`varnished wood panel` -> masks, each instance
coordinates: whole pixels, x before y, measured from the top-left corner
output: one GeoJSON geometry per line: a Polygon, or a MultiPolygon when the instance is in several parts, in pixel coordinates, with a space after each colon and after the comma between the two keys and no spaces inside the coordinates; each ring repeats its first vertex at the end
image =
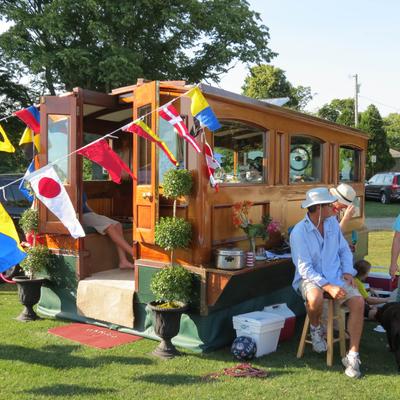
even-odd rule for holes
{"type": "MultiPolygon", "coordinates": [[[[233,224],[233,210],[232,208],[233,204],[225,204],[223,205],[215,205],[213,209],[213,229],[212,234],[213,244],[219,244],[228,243],[243,238],[244,234],[243,230],[240,228],[236,228],[233,224]]],[[[255,223],[261,222],[262,216],[268,214],[268,203],[257,203],[252,206],[249,215],[250,219],[255,223]]]]}
{"type": "Polygon", "coordinates": [[[45,245],[51,249],[55,249],[71,251],[77,251],[78,249],[78,241],[68,235],[67,235],[46,234],[42,236],[45,243],[45,245]]]}
{"type": "Polygon", "coordinates": [[[215,304],[231,278],[231,276],[227,275],[223,275],[210,272],[207,275],[207,306],[211,306],[215,304]]]}
{"type": "Polygon", "coordinates": [[[138,205],[137,208],[137,225],[141,227],[141,229],[146,229],[151,230],[152,228],[151,218],[152,216],[152,211],[151,206],[143,205],[138,205]]]}
{"type": "Polygon", "coordinates": [[[112,217],[112,213],[113,203],[111,198],[94,198],[89,200],[88,199],[88,204],[91,209],[98,214],[103,215],[110,217],[112,217]]]}

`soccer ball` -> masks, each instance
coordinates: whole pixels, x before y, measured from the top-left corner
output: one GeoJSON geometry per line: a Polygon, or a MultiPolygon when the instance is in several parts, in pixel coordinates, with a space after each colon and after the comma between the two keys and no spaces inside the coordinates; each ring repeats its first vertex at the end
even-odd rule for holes
{"type": "Polygon", "coordinates": [[[251,337],[243,336],[238,336],[233,342],[231,347],[231,351],[234,356],[239,360],[251,360],[255,355],[257,350],[257,346],[255,341],[251,337]]]}

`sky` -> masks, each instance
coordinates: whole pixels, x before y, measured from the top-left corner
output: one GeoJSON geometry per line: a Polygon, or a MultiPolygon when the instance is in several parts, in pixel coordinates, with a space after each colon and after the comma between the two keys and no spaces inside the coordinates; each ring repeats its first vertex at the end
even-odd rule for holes
{"type": "MultiPolygon", "coordinates": [[[[249,0],[250,8],[259,13],[263,24],[269,28],[270,37],[269,48],[280,54],[271,61],[271,64],[284,70],[287,78],[293,85],[310,86],[315,97],[306,110],[314,111],[335,98],[348,98],[354,96],[355,88],[354,74],[358,74],[360,86],[359,99],[359,110],[362,111],[372,103],[378,107],[382,116],[395,112],[400,112],[400,104],[398,97],[400,90],[400,25],[399,21],[400,11],[400,0],[337,0],[333,1],[311,0],[249,0]]],[[[244,65],[239,64],[222,78],[219,87],[239,94],[249,69],[244,65]]]]}

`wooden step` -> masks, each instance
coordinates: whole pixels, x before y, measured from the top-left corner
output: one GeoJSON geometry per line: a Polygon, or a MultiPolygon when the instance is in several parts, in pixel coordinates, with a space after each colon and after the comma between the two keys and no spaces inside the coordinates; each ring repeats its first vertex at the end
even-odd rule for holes
{"type": "Polygon", "coordinates": [[[85,317],[118,325],[133,328],[134,324],[134,315],[133,302],[135,286],[134,275],[134,270],[128,270],[112,269],[97,273],[79,282],[77,292],[77,309],[79,314],[85,317]]]}

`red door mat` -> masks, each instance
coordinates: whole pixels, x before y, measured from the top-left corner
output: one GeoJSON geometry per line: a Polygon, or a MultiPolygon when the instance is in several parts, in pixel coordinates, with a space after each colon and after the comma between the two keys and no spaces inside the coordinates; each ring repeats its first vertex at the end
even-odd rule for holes
{"type": "Polygon", "coordinates": [[[54,328],[48,330],[49,333],[92,347],[105,349],[132,342],[142,339],[142,337],[120,332],[106,328],[88,324],[77,323],[73,323],[68,325],[54,328]]]}

